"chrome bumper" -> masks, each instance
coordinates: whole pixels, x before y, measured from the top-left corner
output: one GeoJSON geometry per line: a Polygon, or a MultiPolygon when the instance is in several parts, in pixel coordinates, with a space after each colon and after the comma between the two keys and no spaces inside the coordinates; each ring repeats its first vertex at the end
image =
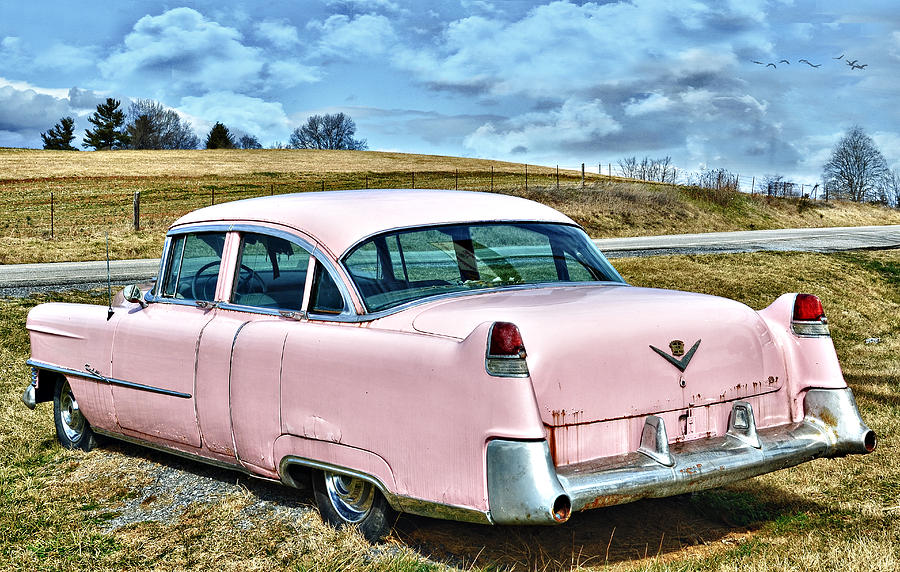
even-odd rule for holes
{"type": "Polygon", "coordinates": [[[546,441],[524,442],[493,440],[487,446],[488,495],[491,521],[500,524],[554,524],[566,521],[571,512],[619,504],[650,497],[664,497],[707,489],[799,464],[820,457],[834,457],[874,451],[877,437],[862,421],[850,388],[836,390],[812,389],[805,394],[805,419],[798,423],[757,430],[751,405],[745,402],[736,402],[733,406],[726,436],[669,445],[663,419],[651,415],[646,419],[640,448],[636,452],[555,468],[546,441]]]}

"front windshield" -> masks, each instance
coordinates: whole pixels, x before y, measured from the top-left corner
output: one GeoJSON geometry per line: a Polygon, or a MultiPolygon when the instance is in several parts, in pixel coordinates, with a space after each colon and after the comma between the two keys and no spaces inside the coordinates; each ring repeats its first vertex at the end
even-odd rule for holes
{"type": "Polygon", "coordinates": [[[533,284],[604,281],[624,282],[619,275],[579,228],[561,224],[539,223],[480,223],[451,225],[394,231],[376,236],[356,246],[343,260],[347,269],[370,312],[383,310],[411,301],[436,295],[481,289],[533,284]]]}

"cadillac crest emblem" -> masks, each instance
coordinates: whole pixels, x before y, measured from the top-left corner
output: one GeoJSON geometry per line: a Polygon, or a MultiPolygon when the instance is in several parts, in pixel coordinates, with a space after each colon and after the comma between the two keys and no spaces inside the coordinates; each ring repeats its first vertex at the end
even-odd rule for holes
{"type": "Polygon", "coordinates": [[[686,369],[691,361],[701,342],[699,338],[687,352],[684,351],[684,343],[680,340],[674,340],[668,344],[673,355],[670,355],[657,347],[650,345],[651,349],[665,359],[683,373],[686,369]],[[681,359],[677,358],[683,356],[681,359]]]}

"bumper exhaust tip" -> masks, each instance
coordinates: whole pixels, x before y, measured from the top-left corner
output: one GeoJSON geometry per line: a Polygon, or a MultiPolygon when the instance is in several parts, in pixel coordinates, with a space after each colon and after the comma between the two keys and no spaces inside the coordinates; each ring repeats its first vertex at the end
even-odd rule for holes
{"type": "Polygon", "coordinates": [[[863,445],[865,449],[866,453],[870,453],[874,451],[877,447],[877,436],[875,432],[870,430],[865,433],[863,440],[863,445]]]}
{"type": "Polygon", "coordinates": [[[552,508],[554,520],[558,523],[564,523],[571,517],[571,501],[567,495],[559,495],[555,501],[552,508]]]}

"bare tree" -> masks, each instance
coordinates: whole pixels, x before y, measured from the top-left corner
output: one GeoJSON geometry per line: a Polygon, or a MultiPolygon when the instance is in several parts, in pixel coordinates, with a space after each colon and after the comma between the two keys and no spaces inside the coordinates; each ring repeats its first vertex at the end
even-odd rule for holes
{"type": "Polygon", "coordinates": [[[242,149],[262,149],[262,145],[254,135],[244,134],[238,139],[236,147],[242,149]]]}
{"type": "Polygon", "coordinates": [[[354,139],[356,128],[355,122],[348,116],[342,113],[310,116],[305,124],[296,128],[290,136],[290,147],[297,149],[328,149],[363,150],[368,149],[366,139],[354,139]]]}
{"type": "Polygon", "coordinates": [[[652,159],[646,156],[639,161],[634,156],[623,158],[617,161],[623,176],[648,181],[668,182],[675,183],[675,168],[671,164],[671,157],[668,156],[661,158],[652,159]]]}
{"type": "Polygon", "coordinates": [[[130,149],[196,149],[199,144],[199,140],[188,122],[182,120],[178,113],[157,101],[148,99],[138,99],[132,101],[129,107],[128,114],[129,121],[126,130],[130,138],[130,149]]]}
{"type": "Polygon", "coordinates": [[[823,172],[826,188],[829,192],[854,201],[878,200],[881,188],[886,184],[888,170],[887,163],[874,141],[858,126],[851,127],[833,149],[830,160],[824,165],[823,172]]]}
{"type": "Polygon", "coordinates": [[[740,191],[738,174],[734,174],[723,168],[717,169],[704,169],[695,175],[689,178],[689,184],[699,187],[709,189],[740,191]]]}
{"type": "Polygon", "coordinates": [[[887,183],[885,187],[889,204],[895,208],[900,208],[900,170],[894,169],[889,172],[887,179],[887,183]]]}

